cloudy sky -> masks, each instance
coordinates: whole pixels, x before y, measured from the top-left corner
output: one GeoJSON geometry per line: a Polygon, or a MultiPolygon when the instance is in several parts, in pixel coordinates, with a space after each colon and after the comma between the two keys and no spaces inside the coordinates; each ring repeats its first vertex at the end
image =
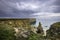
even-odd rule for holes
{"type": "Polygon", "coordinates": [[[55,22],[59,22],[58,21],[60,22],[60,0],[0,0],[0,18],[4,17],[2,18],[6,17],[10,18],[8,17],[12,18],[10,17],[14,18],[12,17],[17,18],[36,18],[37,22],[37,24],[35,25],[37,25],[39,21],[44,25],[42,26],[48,26],[55,22]]]}

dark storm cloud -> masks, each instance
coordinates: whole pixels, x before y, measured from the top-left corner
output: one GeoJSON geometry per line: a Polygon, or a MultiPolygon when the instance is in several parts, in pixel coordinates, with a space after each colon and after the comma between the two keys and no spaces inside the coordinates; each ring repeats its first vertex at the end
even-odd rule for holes
{"type": "Polygon", "coordinates": [[[0,17],[25,17],[30,16],[28,15],[35,12],[31,10],[18,10],[18,8],[14,6],[17,6],[16,3],[17,2],[20,0],[15,1],[17,0],[9,0],[11,1],[5,0],[1,0],[0,3],[0,17]]]}
{"type": "MultiPolygon", "coordinates": [[[[36,13],[37,14],[43,12],[46,12],[51,13],[49,12],[55,13],[53,12],[58,13],[60,13],[60,9],[59,5],[60,7],[59,3],[60,4],[59,0],[0,0],[0,17],[4,17],[2,16],[6,17],[4,16],[9,17],[7,16],[12,17],[31,17],[29,16],[36,13]]],[[[44,16],[45,13],[42,15],[44,16]]]]}
{"type": "Polygon", "coordinates": [[[54,5],[60,6],[60,0],[56,0],[54,3],[54,5]]]}
{"type": "MultiPolygon", "coordinates": [[[[0,14],[1,16],[0,17],[10,17],[11,16],[11,17],[15,17],[16,16],[16,17],[26,17],[29,16],[30,14],[35,13],[35,11],[30,9],[30,8],[24,8],[22,7],[20,8],[21,5],[20,2],[31,2],[26,0],[24,1],[24,0],[0,0],[0,14]],[[19,4],[17,5],[17,3],[19,4]],[[3,11],[1,12],[1,11],[3,11]],[[2,13],[3,12],[3,13],[2,13]]],[[[22,5],[22,6],[25,6],[25,5],[22,5]]],[[[28,4],[29,5],[29,4],[28,4]]]]}
{"type": "Polygon", "coordinates": [[[60,7],[57,7],[56,10],[53,11],[56,13],[60,13],[60,7]]]}
{"type": "MultiPolygon", "coordinates": [[[[37,26],[39,21],[43,24],[43,28],[45,26],[51,25],[50,24],[55,22],[60,21],[60,0],[0,0],[0,18],[3,17],[10,18],[8,17],[15,18],[36,18],[37,22],[36,24],[37,26]],[[38,19],[39,19],[39,20],[38,21],[38,19]]],[[[46,27],[46,29],[47,29],[47,28],[46,27]]]]}
{"type": "Polygon", "coordinates": [[[58,13],[60,13],[60,0],[56,0],[53,4],[56,6],[57,6],[55,11],[53,12],[58,13]]]}

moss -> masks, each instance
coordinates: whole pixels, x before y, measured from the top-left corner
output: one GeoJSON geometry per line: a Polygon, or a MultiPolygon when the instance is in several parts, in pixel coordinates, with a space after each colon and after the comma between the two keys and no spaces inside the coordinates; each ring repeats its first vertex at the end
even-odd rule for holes
{"type": "Polygon", "coordinates": [[[0,24],[0,40],[15,40],[15,34],[14,36],[15,32],[14,30],[11,26],[4,24],[6,25],[0,24]]]}

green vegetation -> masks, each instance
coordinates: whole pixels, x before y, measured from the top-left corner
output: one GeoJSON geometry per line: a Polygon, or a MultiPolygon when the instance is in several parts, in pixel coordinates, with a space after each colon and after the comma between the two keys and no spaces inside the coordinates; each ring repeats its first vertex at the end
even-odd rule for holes
{"type": "Polygon", "coordinates": [[[57,23],[52,24],[49,30],[47,30],[47,37],[51,39],[52,40],[59,40],[60,38],[60,22],[55,22],[57,23]]]}
{"type": "Polygon", "coordinates": [[[0,19],[0,40],[25,40],[26,38],[23,37],[22,34],[24,34],[25,35],[25,33],[24,33],[27,30],[27,31],[31,29],[31,25],[30,24],[31,22],[35,21],[35,19],[0,19]],[[17,33],[19,35],[15,36],[16,33],[15,32],[14,28],[16,28],[19,29],[19,32],[17,33]],[[19,33],[22,33],[22,34],[19,33]],[[18,36],[18,39],[17,39],[18,36]],[[21,31],[23,31],[21,32],[21,31]],[[23,33],[22,32],[23,32],[23,33]]]}
{"type": "Polygon", "coordinates": [[[38,40],[39,36],[38,38],[38,35],[32,32],[29,37],[28,40],[38,40]]]}
{"type": "Polygon", "coordinates": [[[51,27],[59,27],[60,29],[60,22],[59,22],[52,24],[51,27]]]}
{"type": "Polygon", "coordinates": [[[15,35],[14,37],[15,32],[13,28],[10,26],[5,24],[5,25],[0,24],[0,40],[15,40],[15,35]]]}
{"type": "Polygon", "coordinates": [[[29,40],[45,40],[45,37],[44,36],[40,34],[36,34],[32,32],[31,33],[28,39],[29,40]]]}
{"type": "Polygon", "coordinates": [[[49,30],[47,30],[47,35],[46,36],[43,36],[44,33],[43,33],[43,29],[42,29],[41,23],[39,22],[39,26],[37,28],[34,28],[34,25],[35,25],[36,21],[35,19],[6,19],[5,21],[4,19],[0,19],[0,40],[60,40],[60,22],[56,22],[56,23],[52,24],[49,30]],[[18,29],[18,32],[16,33],[16,31],[14,30],[14,28],[17,28],[18,29]],[[35,30],[37,33],[35,33],[35,30]],[[34,30],[32,31],[33,28],[34,30]],[[38,30],[36,31],[36,29],[38,30]],[[30,26],[33,25],[33,26],[30,26]],[[17,34],[15,35],[15,34],[17,34]],[[34,31],[34,32],[33,32],[34,31]]]}

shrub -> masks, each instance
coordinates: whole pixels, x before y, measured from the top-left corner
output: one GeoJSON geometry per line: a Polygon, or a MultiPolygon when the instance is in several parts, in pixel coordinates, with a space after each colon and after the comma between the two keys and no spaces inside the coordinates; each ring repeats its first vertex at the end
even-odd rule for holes
{"type": "Polygon", "coordinates": [[[37,40],[37,35],[35,33],[31,33],[31,35],[30,35],[28,40],[37,40]]]}
{"type": "Polygon", "coordinates": [[[15,40],[15,36],[14,35],[15,31],[14,30],[11,26],[4,24],[0,24],[0,40],[15,40]]]}

